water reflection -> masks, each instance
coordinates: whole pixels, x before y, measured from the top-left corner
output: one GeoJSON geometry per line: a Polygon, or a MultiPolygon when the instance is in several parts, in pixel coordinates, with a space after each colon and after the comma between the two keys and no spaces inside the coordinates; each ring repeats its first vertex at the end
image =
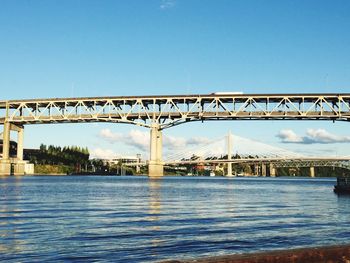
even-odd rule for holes
{"type": "Polygon", "coordinates": [[[0,193],[1,193],[0,198],[1,202],[0,211],[0,229],[0,239],[8,242],[0,243],[0,253],[19,253],[23,251],[26,244],[25,240],[21,240],[17,226],[23,223],[21,216],[24,211],[21,205],[21,177],[15,176],[17,177],[5,178],[0,178],[0,180],[7,180],[7,183],[1,184],[0,193]]]}
{"type": "Polygon", "coordinates": [[[161,211],[161,180],[163,179],[151,179],[148,181],[149,189],[149,206],[150,220],[153,221],[158,221],[159,219],[159,215],[161,211]]]}
{"type": "Polygon", "coordinates": [[[159,254],[158,247],[162,244],[163,240],[161,238],[161,234],[158,234],[158,232],[161,232],[160,222],[161,210],[161,188],[162,180],[161,178],[159,179],[149,179],[148,183],[149,199],[149,216],[148,220],[152,222],[152,223],[150,227],[151,233],[153,233],[151,241],[150,239],[151,245],[151,257],[155,257],[159,254]]]}
{"type": "Polygon", "coordinates": [[[337,201],[338,207],[337,214],[338,214],[340,218],[344,219],[346,218],[350,218],[350,195],[348,194],[333,194],[337,196],[337,201]]]}
{"type": "Polygon", "coordinates": [[[237,190],[235,186],[235,181],[232,179],[234,178],[227,178],[227,184],[224,195],[225,195],[225,198],[227,198],[226,202],[224,202],[225,206],[224,208],[226,212],[227,212],[229,216],[233,216],[235,212],[235,191],[237,190]]]}

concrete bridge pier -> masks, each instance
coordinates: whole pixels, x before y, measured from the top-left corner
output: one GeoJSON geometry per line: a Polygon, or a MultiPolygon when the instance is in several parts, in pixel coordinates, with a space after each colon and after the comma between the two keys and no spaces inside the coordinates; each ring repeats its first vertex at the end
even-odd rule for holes
{"type": "Polygon", "coordinates": [[[254,174],[255,176],[259,176],[260,174],[260,164],[254,164],[254,174]]]}
{"type": "Polygon", "coordinates": [[[261,175],[264,177],[268,176],[267,175],[267,168],[265,163],[262,163],[261,166],[261,175]]]}
{"type": "Polygon", "coordinates": [[[270,177],[276,177],[276,168],[274,164],[272,162],[270,165],[270,177]]]}
{"type": "Polygon", "coordinates": [[[310,177],[315,177],[315,171],[314,166],[310,166],[310,177]]]}
{"type": "Polygon", "coordinates": [[[5,122],[3,126],[3,153],[2,158],[0,161],[0,175],[10,175],[11,173],[11,164],[9,156],[10,156],[10,125],[12,125],[8,122],[5,122]]]}
{"type": "Polygon", "coordinates": [[[0,161],[0,175],[11,175],[12,171],[11,165],[13,165],[13,175],[25,175],[25,166],[26,162],[23,161],[23,143],[24,127],[16,125],[6,121],[4,124],[3,137],[3,157],[0,161]],[[17,154],[16,158],[10,158],[10,134],[11,130],[16,131],[17,133],[17,154]]]}
{"type": "Polygon", "coordinates": [[[14,175],[24,175],[25,173],[25,166],[26,162],[24,161],[23,160],[23,147],[24,131],[24,127],[15,125],[12,124],[11,130],[13,130],[17,131],[17,157],[14,163],[14,175]]]}
{"type": "Polygon", "coordinates": [[[163,175],[163,164],[164,166],[162,159],[162,132],[160,129],[158,124],[153,124],[150,131],[150,151],[149,172],[149,177],[162,177],[163,175]]]}

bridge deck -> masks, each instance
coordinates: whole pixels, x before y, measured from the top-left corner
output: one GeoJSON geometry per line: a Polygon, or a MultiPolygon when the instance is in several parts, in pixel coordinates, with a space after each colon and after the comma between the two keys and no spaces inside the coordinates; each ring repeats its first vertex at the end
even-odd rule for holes
{"type": "Polygon", "coordinates": [[[350,93],[338,94],[224,94],[212,94],[180,95],[136,96],[102,97],[70,98],[37,99],[29,100],[16,100],[0,101],[0,123],[4,123],[5,119],[10,122],[24,124],[82,122],[113,122],[128,123],[150,127],[152,123],[157,123],[162,129],[190,121],[219,120],[274,120],[333,120],[350,121],[350,93]]]}

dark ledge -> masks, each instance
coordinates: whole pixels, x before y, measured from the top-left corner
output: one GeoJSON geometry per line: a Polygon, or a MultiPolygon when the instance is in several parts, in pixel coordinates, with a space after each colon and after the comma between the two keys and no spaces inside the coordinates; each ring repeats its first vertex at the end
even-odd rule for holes
{"type": "Polygon", "coordinates": [[[265,252],[242,254],[229,255],[212,257],[203,258],[194,260],[174,260],[162,261],[168,263],[350,263],[350,245],[342,245],[340,246],[333,246],[310,248],[295,249],[289,250],[284,250],[265,252]]]}

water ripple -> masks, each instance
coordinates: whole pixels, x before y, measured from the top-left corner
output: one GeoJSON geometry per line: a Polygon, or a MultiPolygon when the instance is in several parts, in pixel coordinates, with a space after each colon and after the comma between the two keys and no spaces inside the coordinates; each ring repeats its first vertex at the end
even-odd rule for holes
{"type": "Polygon", "coordinates": [[[78,177],[42,177],[9,177],[0,179],[0,260],[8,262],[24,261],[29,262],[47,261],[64,262],[151,262],[172,258],[194,258],[202,256],[227,254],[320,245],[341,244],[348,241],[350,234],[350,198],[335,195],[332,191],[334,179],[248,178],[191,178],[169,177],[158,180],[150,180],[144,177],[100,177],[96,176],[78,177]]]}

